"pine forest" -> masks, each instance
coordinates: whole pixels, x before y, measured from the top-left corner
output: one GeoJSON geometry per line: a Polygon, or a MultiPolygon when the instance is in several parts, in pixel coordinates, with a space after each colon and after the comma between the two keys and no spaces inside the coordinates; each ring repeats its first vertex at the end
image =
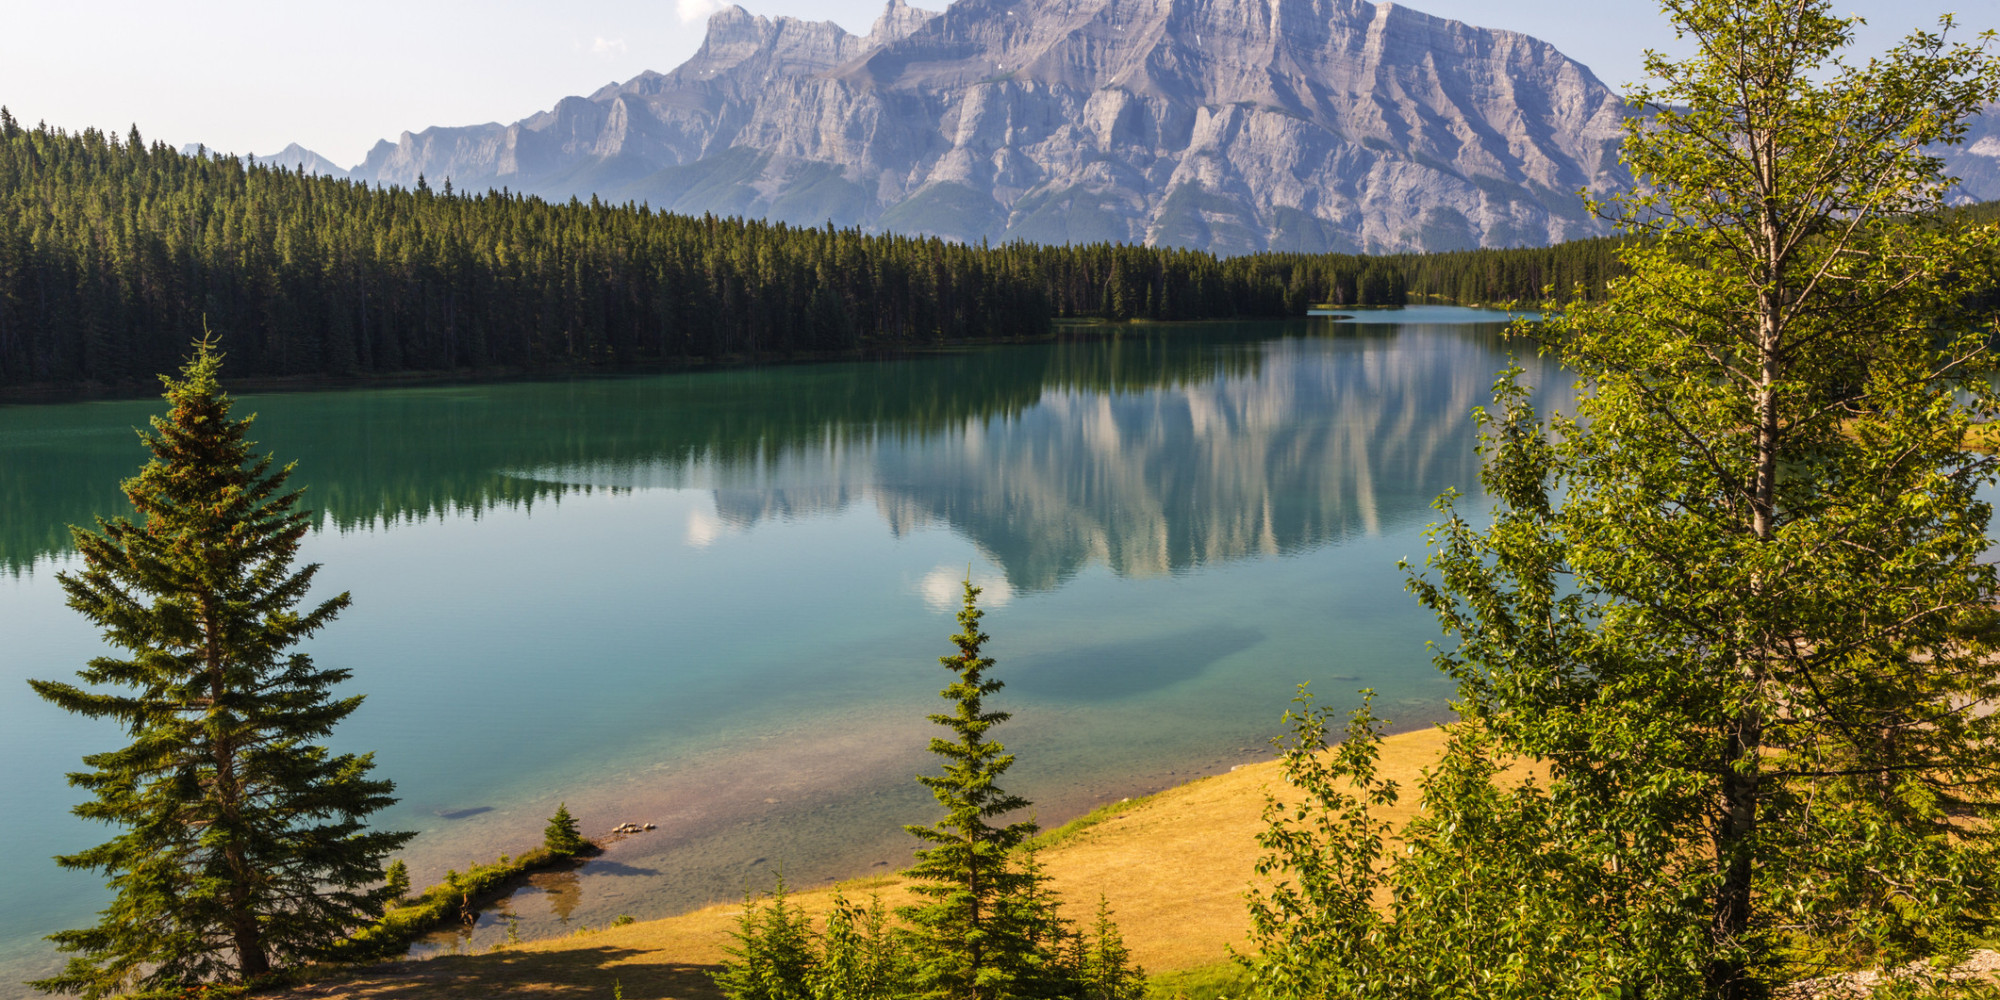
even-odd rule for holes
{"type": "Polygon", "coordinates": [[[231,377],[351,377],[413,372],[615,369],[659,363],[888,351],[945,343],[1042,337],[1059,318],[1178,320],[1302,315],[1310,305],[1401,305],[1415,296],[1464,303],[1534,299],[1545,286],[1597,294],[1615,266],[1615,241],[1584,241],[1551,248],[1381,257],[1269,254],[1220,259],[1205,252],[1112,244],[969,246],[936,239],[659,213],[641,206],[546,202],[510,193],[388,189],[254,165],[227,156],[186,156],[139,136],[26,128],[0,113],[0,386],[149,386],[155,372],[174,370],[203,323],[224,334],[231,377]]]}

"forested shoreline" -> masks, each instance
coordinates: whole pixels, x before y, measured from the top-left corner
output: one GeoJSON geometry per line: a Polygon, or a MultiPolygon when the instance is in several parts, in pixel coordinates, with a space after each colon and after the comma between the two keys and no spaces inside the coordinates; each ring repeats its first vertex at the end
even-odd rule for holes
{"type": "Polygon", "coordinates": [[[1297,316],[1313,305],[1479,304],[1535,300],[1546,287],[1595,299],[1618,271],[1616,239],[1585,240],[1553,247],[1379,256],[1267,254],[1221,259],[1201,251],[1112,244],[970,246],[937,239],[654,212],[642,206],[547,202],[507,192],[384,189],[212,155],[187,156],[139,135],[23,127],[0,108],[0,390],[152,389],[154,373],[173,369],[205,326],[221,336],[230,378],[278,382],[416,375],[533,373],[882,353],[946,344],[1046,338],[1059,318],[1187,320],[1297,316]]]}
{"type": "MultiPolygon", "coordinates": [[[[151,387],[154,372],[173,369],[204,324],[222,336],[231,378],[341,378],[423,373],[571,370],[897,350],[949,343],[1044,337],[1058,318],[1095,317],[1174,320],[1298,315],[1311,303],[1394,305],[1408,300],[1405,273],[1416,257],[1375,259],[1340,255],[1263,255],[1220,260],[1204,252],[1134,246],[969,246],[936,239],[670,214],[591,201],[554,204],[510,193],[388,189],[248,164],[229,157],[184,155],[140,136],[26,127],[0,115],[0,387],[151,387]]],[[[1596,281],[1608,251],[1581,262],[1555,247],[1495,268],[1505,284],[1531,290],[1552,277],[1596,281]]]]}

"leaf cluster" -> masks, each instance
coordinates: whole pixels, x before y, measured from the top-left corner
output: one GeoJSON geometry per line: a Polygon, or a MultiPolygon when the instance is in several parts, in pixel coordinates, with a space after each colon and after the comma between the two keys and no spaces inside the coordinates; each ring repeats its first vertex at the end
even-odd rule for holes
{"type": "Polygon", "coordinates": [[[1364,710],[1328,757],[1320,715],[1299,714],[1287,770],[1306,801],[1271,817],[1266,870],[1290,877],[1254,908],[1266,995],[1764,997],[1834,972],[1877,967],[1905,994],[1950,995],[1978,987],[1937,977],[1992,927],[2000,892],[1993,821],[2000,804],[2000,655],[1993,627],[2000,586],[1986,554],[1994,461],[1964,450],[1969,430],[1996,413],[1991,319],[1968,311],[2000,250],[2000,227],[1948,210],[1936,147],[1962,137],[1966,118],[2000,96],[2000,56],[1923,31],[1859,68],[1839,61],[1853,27],[1816,0],[1669,0],[1665,7],[1698,51],[1686,61],[1652,57],[1651,117],[1635,119],[1623,155],[1644,185],[1615,204],[1630,240],[1602,301],[1566,301],[1551,322],[1521,329],[1578,380],[1575,413],[1538,414],[1516,368],[1503,373],[1479,419],[1490,517],[1443,496],[1427,571],[1409,582],[1447,635],[1436,662],[1459,682],[1461,725],[1422,787],[1423,810],[1392,855],[1379,810],[1397,794],[1373,772],[1378,731],[1364,710]]]}
{"type": "MultiPolygon", "coordinates": [[[[921,967],[921,931],[894,922],[878,894],[863,905],[837,891],[821,928],[792,902],[781,879],[766,899],[746,898],[717,985],[730,1000],[916,1000],[920,998],[972,996],[971,992],[953,992],[928,981],[921,967]]],[[[1132,962],[1107,902],[1101,899],[1089,934],[1074,931],[1055,911],[1055,898],[1045,893],[1039,904],[1049,908],[1043,919],[1053,934],[1044,944],[1045,953],[1037,976],[997,984],[991,981],[977,996],[1000,998],[1058,998],[1062,1000],[1140,1000],[1145,994],[1145,976],[1132,962]]]]}

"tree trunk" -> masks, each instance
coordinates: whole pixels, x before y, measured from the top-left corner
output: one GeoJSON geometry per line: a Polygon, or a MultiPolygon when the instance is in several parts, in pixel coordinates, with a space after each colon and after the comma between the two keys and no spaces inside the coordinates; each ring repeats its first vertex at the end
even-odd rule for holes
{"type": "MultiPolygon", "coordinates": [[[[247,980],[270,972],[270,964],[252,900],[256,876],[239,840],[232,835],[223,848],[223,857],[229,873],[228,906],[228,925],[242,979],[247,980]]],[[[241,792],[233,740],[225,733],[212,746],[211,751],[216,767],[215,791],[218,809],[231,828],[241,825],[241,792]]],[[[220,628],[210,595],[203,598],[204,656],[209,677],[211,717],[219,711],[226,693],[223,668],[225,656],[219,646],[220,628]]]]}
{"type": "Polygon", "coordinates": [[[1747,764],[1754,769],[1761,740],[1761,722],[1754,707],[1736,719],[1730,733],[1725,775],[1722,781],[1720,811],[1714,838],[1715,855],[1721,879],[1715,896],[1711,926],[1710,958],[1705,975],[1708,996],[1736,1000],[1754,995],[1739,945],[1749,928],[1752,910],[1753,843],[1758,817],[1759,779],[1755,771],[1746,775],[1735,769],[1747,764]]]}
{"type": "MultiPolygon", "coordinates": [[[[1740,705],[1726,732],[1714,835],[1715,858],[1719,880],[1713,903],[1709,960],[1704,979],[1708,995],[1726,1000],[1741,1000],[1756,993],[1742,949],[1752,921],[1755,862],[1754,840],[1758,820],[1762,717],[1756,694],[1763,679],[1764,635],[1738,634],[1734,653],[1749,703],[1740,705]]],[[[1754,125],[1762,109],[1746,108],[1748,148],[1757,167],[1756,185],[1765,197],[1758,224],[1760,287],[1755,298],[1758,374],[1752,392],[1755,443],[1749,501],[1750,531],[1756,545],[1775,538],[1776,488],[1779,471],[1780,431],[1778,388],[1785,375],[1781,346],[1784,316],[1784,224],[1775,204],[1779,180],[1775,137],[1754,125]]],[[[1753,574],[1747,599],[1759,607],[1771,581],[1753,574]]]]}

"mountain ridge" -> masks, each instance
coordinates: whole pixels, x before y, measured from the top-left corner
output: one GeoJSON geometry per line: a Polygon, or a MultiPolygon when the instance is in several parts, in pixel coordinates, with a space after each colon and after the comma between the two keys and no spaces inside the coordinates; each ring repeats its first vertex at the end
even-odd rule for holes
{"type": "Polygon", "coordinates": [[[963,0],[936,14],[892,0],[865,37],[830,23],[755,16],[734,5],[714,14],[698,53],[669,73],[646,73],[512,123],[430,128],[376,144],[353,177],[407,187],[419,177],[554,197],[595,195],[667,209],[932,233],[962,240],[1127,241],[1225,251],[1433,248],[1544,243],[1601,232],[1574,199],[1578,187],[1612,189],[1626,182],[1608,150],[1623,116],[1619,100],[1582,65],[1526,35],[1480,29],[1399,6],[1344,0],[963,0]]]}
{"type": "MultiPolygon", "coordinates": [[[[605,86],[509,124],[433,127],[379,142],[350,176],[371,183],[413,186],[417,179],[545,196],[644,202],[658,209],[938,235],[961,241],[1126,242],[1189,247],[1221,253],[1440,250],[1553,243],[1605,233],[1605,224],[1585,213],[1578,192],[1611,195],[1632,183],[1616,156],[1627,108],[1588,68],[1536,38],[1360,0],[960,0],[938,13],[890,0],[866,36],[827,22],[753,15],[736,5],[713,14],[701,48],[681,66],[605,86]]],[[[1949,158],[1971,198],[2000,197],[2000,135],[1990,114],[1949,158]]]]}
{"type": "MultiPolygon", "coordinates": [[[[303,169],[307,173],[342,178],[348,177],[350,172],[337,166],[334,162],[294,141],[277,153],[263,156],[253,154],[248,156],[249,161],[258,165],[289,170],[303,169]]],[[[184,155],[214,154],[221,152],[200,143],[186,143],[179,150],[184,155]]]]}

